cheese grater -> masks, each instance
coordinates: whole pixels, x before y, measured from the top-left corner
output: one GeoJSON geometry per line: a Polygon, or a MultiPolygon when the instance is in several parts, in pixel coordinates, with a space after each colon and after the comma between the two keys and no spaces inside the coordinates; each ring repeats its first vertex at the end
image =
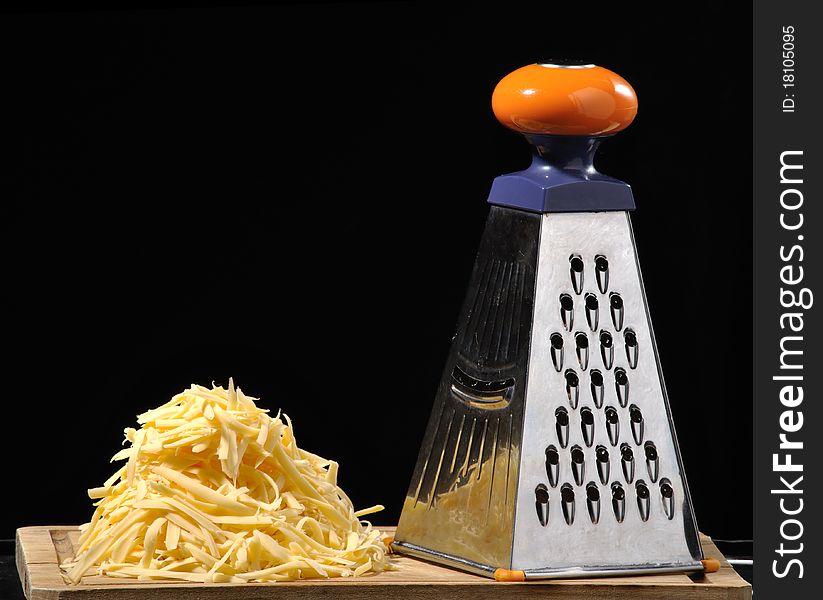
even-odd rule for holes
{"type": "Polygon", "coordinates": [[[703,557],[654,338],[628,211],[635,209],[630,185],[596,172],[592,161],[600,140],[629,126],[637,111],[636,93],[624,79],[605,68],[579,63],[538,63],[518,69],[499,81],[491,100],[497,120],[525,137],[536,149],[529,169],[495,178],[489,195],[490,211],[452,344],[405,501],[394,543],[396,551],[486,576],[514,580],[696,571],[703,569],[703,557]]]}

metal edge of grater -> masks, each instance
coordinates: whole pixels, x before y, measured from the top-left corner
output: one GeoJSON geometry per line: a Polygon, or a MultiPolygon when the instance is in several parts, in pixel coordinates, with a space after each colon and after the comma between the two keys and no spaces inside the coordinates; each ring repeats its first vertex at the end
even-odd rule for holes
{"type": "Polygon", "coordinates": [[[627,127],[636,114],[636,98],[629,84],[614,73],[592,65],[533,64],[516,71],[499,82],[492,101],[496,116],[504,124],[522,133],[537,149],[528,170],[495,178],[489,197],[491,207],[457,326],[393,543],[395,551],[486,576],[494,576],[499,569],[522,572],[523,579],[559,578],[699,571],[703,556],[652,327],[628,211],[635,208],[629,185],[596,172],[592,160],[601,138],[627,127]],[[596,107],[585,91],[605,86],[612,85],[611,101],[617,108],[607,117],[579,100],[571,111],[565,103],[576,94],[596,107]]]}

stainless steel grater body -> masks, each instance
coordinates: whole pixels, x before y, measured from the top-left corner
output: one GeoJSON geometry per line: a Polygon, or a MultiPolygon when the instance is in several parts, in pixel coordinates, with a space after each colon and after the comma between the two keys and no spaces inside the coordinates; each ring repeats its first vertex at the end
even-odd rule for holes
{"type": "Polygon", "coordinates": [[[396,550],[487,576],[500,569],[522,572],[525,578],[556,578],[701,570],[702,553],[659,360],[628,213],[634,204],[628,186],[600,175],[590,167],[596,143],[585,147],[570,139],[540,138],[534,164],[528,171],[498,178],[491,193],[492,206],[402,513],[395,540],[396,550]],[[569,181],[564,179],[559,194],[545,178],[545,165],[556,169],[557,157],[582,154],[584,171],[572,185],[596,211],[567,210],[569,181]]]}

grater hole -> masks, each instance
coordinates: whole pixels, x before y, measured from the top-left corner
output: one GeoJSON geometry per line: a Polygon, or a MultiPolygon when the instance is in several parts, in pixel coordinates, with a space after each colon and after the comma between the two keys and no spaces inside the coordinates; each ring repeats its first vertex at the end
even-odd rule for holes
{"type": "Polygon", "coordinates": [[[564,375],[566,382],[566,391],[569,402],[572,409],[576,409],[579,397],[579,378],[573,369],[567,369],[564,375]]]}
{"type": "Polygon", "coordinates": [[[599,323],[599,303],[595,294],[591,293],[587,293],[585,296],[585,310],[587,322],[591,331],[596,331],[599,323]]]}
{"type": "Polygon", "coordinates": [[[607,258],[602,255],[595,255],[595,275],[598,288],[604,295],[608,290],[609,276],[609,263],[607,258]]]}
{"type": "Polygon", "coordinates": [[[636,444],[640,445],[643,441],[644,435],[644,419],[641,410],[636,405],[632,404],[629,409],[632,433],[636,444]]]}
{"type": "Polygon", "coordinates": [[[632,369],[636,368],[638,359],[638,342],[636,334],[633,329],[626,329],[624,336],[626,354],[629,365],[632,369]]]}
{"type": "Polygon", "coordinates": [[[649,496],[649,488],[642,479],[636,483],[635,489],[637,492],[637,497],[643,500],[647,499],[649,496]]]}
{"type": "Polygon", "coordinates": [[[595,482],[589,482],[586,487],[586,491],[587,507],[590,519],[593,524],[597,524],[599,522],[600,510],[600,492],[595,482]]]}
{"type": "Polygon", "coordinates": [[[575,334],[576,353],[581,369],[585,371],[588,367],[589,357],[589,344],[587,335],[583,332],[579,332],[575,334]]]}
{"type": "Polygon", "coordinates": [[[591,381],[590,389],[593,401],[596,407],[600,408],[603,403],[604,394],[603,385],[603,375],[599,370],[595,369],[590,371],[590,383],[591,381]]]}
{"type": "Polygon", "coordinates": [[[630,445],[626,443],[622,443],[620,449],[621,455],[621,459],[625,461],[634,461],[634,456],[633,451],[630,445]]]}
{"type": "Polygon", "coordinates": [[[585,305],[586,309],[594,311],[598,310],[599,306],[598,300],[594,293],[587,293],[585,297],[585,305]]]}
{"type": "Polygon", "coordinates": [[[575,510],[575,497],[573,489],[569,483],[565,483],[561,488],[561,502],[564,519],[569,526],[574,522],[575,510]]]}
{"type": "Polygon", "coordinates": [[[649,489],[643,480],[639,480],[636,485],[636,491],[638,498],[643,499],[648,499],[650,495],[649,489]]]}
{"type": "Polygon", "coordinates": [[[650,492],[648,487],[642,479],[635,484],[635,491],[637,499],[638,510],[639,510],[641,520],[645,522],[648,520],[650,512],[650,492]]]}
{"type": "Polygon", "coordinates": [[[665,514],[670,521],[674,516],[674,490],[668,478],[662,478],[660,484],[660,492],[665,514]]]}
{"type": "Polygon", "coordinates": [[[622,485],[618,482],[614,482],[611,486],[612,507],[616,519],[618,523],[622,523],[625,516],[625,491],[622,485]]]}
{"type": "Polygon", "coordinates": [[[617,367],[615,370],[615,387],[619,403],[621,407],[625,407],[627,405],[629,396],[629,380],[626,371],[621,367],[617,367]]]}
{"type": "Polygon", "coordinates": [[[612,446],[616,446],[619,439],[619,416],[617,411],[612,405],[605,408],[606,427],[609,439],[612,446]]]}
{"type": "Polygon", "coordinates": [[[560,488],[560,498],[563,509],[563,518],[568,526],[574,523],[574,491],[570,483],[564,483],[560,488]]]}
{"type": "Polygon", "coordinates": [[[566,448],[568,443],[569,429],[569,418],[568,411],[563,407],[559,407],[555,412],[556,424],[555,428],[559,443],[562,448],[566,448]]]}
{"type": "Polygon", "coordinates": [[[586,487],[586,495],[588,500],[593,501],[598,501],[600,498],[600,494],[599,490],[597,486],[594,482],[589,482],[586,487]]]}
{"type": "Polygon", "coordinates": [[[559,466],[560,458],[558,450],[553,444],[547,447],[545,452],[546,462],[545,466],[548,479],[551,487],[557,487],[559,476],[559,466]]]}
{"type": "Polygon", "coordinates": [[[569,259],[570,261],[570,275],[572,284],[574,291],[577,295],[581,294],[583,289],[584,273],[584,264],[582,258],[577,254],[572,254],[569,259]]]}
{"type": "Polygon", "coordinates": [[[564,359],[563,344],[564,346],[563,336],[559,333],[555,332],[550,335],[551,355],[552,361],[557,372],[561,372],[563,365],[564,359]]]}
{"type": "Polygon", "coordinates": [[[596,449],[596,459],[597,469],[600,480],[604,485],[608,483],[610,474],[610,457],[607,448],[602,445],[598,445],[596,449]]]}
{"type": "Polygon", "coordinates": [[[620,448],[622,469],[625,481],[631,484],[634,479],[635,472],[634,453],[631,447],[627,443],[623,443],[620,448]]]}
{"type": "Polygon", "coordinates": [[[601,357],[603,362],[604,367],[608,370],[612,367],[614,355],[613,340],[611,333],[605,330],[602,330],[599,335],[601,357]]]}
{"type": "Polygon", "coordinates": [[[576,485],[582,485],[585,475],[585,457],[582,449],[577,444],[571,448],[572,471],[576,485]]]}
{"type": "Polygon", "coordinates": [[[561,318],[564,328],[568,331],[572,330],[574,319],[574,304],[571,295],[564,293],[560,295],[560,306],[561,318]]]}
{"type": "Polygon", "coordinates": [[[623,300],[619,293],[614,292],[609,295],[610,312],[613,324],[616,330],[619,331],[623,328],[624,314],[624,305],[623,300]]]}
{"type": "Polygon", "coordinates": [[[540,522],[542,526],[546,526],[548,522],[549,512],[549,495],[547,487],[543,483],[536,485],[535,492],[535,506],[539,522],[540,522]]]}
{"type": "Polygon", "coordinates": [[[657,481],[659,469],[659,456],[655,444],[648,440],[644,445],[644,451],[646,459],[646,463],[649,476],[650,479],[653,483],[657,481]]]}
{"type": "Polygon", "coordinates": [[[581,430],[583,437],[586,446],[591,447],[594,440],[594,416],[592,412],[588,407],[583,407],[580,412],[581,418],[581,430]]]}
{"type": "Polygon", "coordinates": [[[543,504],[547,503],[549,499],[549,495],[547,487],[543,484],[539,484],[535,490],[536,501],[543,504]]]}

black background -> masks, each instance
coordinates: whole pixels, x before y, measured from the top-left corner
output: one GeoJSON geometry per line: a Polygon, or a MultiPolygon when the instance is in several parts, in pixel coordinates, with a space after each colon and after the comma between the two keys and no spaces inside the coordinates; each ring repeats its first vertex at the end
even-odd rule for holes
{"type": "Polygon", "coordinates": [[[495,122],[489,96],[498,79],[516,67],[548,57],[580,57],[615,70],[633,83],[640,100],[639,116],[628,130],[601,145],[598,169],[633,185],[638,208],[632,220],[676,425],[701,530],[720,538],[751,538],[751,213],[750,209],[751,15],[726,1],[649,8],[644,5],[559,6],[549,2],[443,8],[405,3],[321,4],[51,12],[5,14],[0,21],[0,48],[3,58],[2,198],[0,202],[0,303],[4,496],[0,538],[10,538],[18,525],[81,523],[92,513],[85,489],[100,484],[114,468],[108,461],[137,414],[194,383],[234,381],[272,410],[281,407],[293,418],[300,445],[341,462],[341,483],[357,505],[386,504],[377,524],[397,521],[488,208],[485,202],[492,177],[528,165],[528,144],[495,122]]]}

